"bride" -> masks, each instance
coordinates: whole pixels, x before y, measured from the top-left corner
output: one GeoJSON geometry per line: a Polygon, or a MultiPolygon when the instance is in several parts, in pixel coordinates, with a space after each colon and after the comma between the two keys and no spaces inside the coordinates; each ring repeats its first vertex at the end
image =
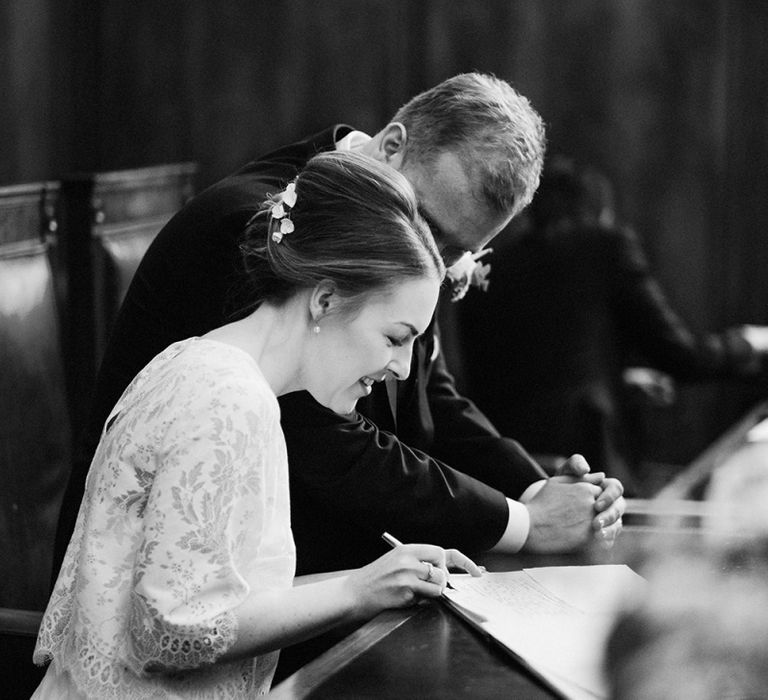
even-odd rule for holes
{"type": "Polygon", "coordinates": [[[285,190],[271,199],[248,227],[242,247],[251,304],[236,321],[201,336],[177,342],[155,357],[136,377],[110,413],[92,464],[77,524],[41,627],[33,659],[51,664],[33,698],[247,697],[268,691],[280,648],[339,625],[372,617],[384,608],[408,606],[420,598],[441,595],[450,565],[480,576],[478,568],[462,553],[429,545],[400,545],[366,567],[303,584],[294,578],[295,552],[290,526],[287,452],[279,421],[278,395],[303,390],[336,413],[347,413],[385,376],[407,377],[414,338],[426,329],[434,310],[445,269],[407,181],[395,170],[360,155],[335,152],[316,156],[285,190]]]}

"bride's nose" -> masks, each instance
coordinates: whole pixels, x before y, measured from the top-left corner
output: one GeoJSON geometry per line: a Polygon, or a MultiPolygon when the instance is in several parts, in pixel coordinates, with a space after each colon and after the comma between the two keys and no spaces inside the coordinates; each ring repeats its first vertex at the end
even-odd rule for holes
{"type": "Polygon", "coordinates": [[[407,379],[410,373],[412,353],[412,343],[407,346],[396,348],[391,360],[386,367],[398,380],[403,380],[407,379]]]}

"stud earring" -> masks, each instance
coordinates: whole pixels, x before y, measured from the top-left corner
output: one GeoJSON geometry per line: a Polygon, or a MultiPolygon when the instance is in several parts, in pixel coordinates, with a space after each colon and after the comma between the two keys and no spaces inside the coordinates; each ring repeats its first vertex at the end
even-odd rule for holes
{"type": "Polygon", "coordinates": [[[316,333],[316,335],[320,333],[320,326],[317,324],[315,324],[312,330],[315,335],[316,333]]]}

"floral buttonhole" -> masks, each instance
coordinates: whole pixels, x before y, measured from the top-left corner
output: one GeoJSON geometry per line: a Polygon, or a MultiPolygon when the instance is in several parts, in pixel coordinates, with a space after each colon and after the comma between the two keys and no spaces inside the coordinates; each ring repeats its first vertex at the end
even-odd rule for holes
{"type": "Polygon", "coordinates": [[[467,251],[450,267],[445,271],[451,292],[451,301],[456,302],[463,298],[471,286],[477,287],[486,292],[489,284],[488,278],[492,265],[479,262],[481,258],[493,251],[490,247],[474,253],[467,251]]]}

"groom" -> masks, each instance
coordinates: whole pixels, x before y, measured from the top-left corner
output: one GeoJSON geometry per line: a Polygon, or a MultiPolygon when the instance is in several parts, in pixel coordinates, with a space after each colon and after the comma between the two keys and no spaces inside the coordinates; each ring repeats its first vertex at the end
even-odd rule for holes
{"type": "MultiPolygon", "coordinates": [[[[501,436],[471,402],[458,394],[441,353],[435,322],[415,344],[411,374],[396,386],[380,384],[352,415],[340,416],[317,404],[307,392],[292,393],[280,399],[282,419],[291,468],[292,525],[297,549],[297,574],[361,566],[385,550],[379,534],[388,529],[404,541],[424,541],[474,552],[495,548],[506,551],[568,551],[585,545],[594,537],[610,542],[620,529],[624,505],[620,481],[584,474],[589,468],[577,455],[564,468],[576,476],[548,478],[517,442],[501,436]]],[[[241,265],[237,239],[268,193],[279,192],[317,151],[354,148],[401,171],[412,184],[448,266],[466,251],[479,251],[529,203],[538,184],[546,142],[540,117],[510,85],[489,75],[460,74],[413,98],[395,114],[393,120],[371,138],[342,124],[262,157],[193,198],[158,234],[139,266],[119,314],[101,367],[93,403],[91,427],[81,442],[60,516],[55,573],[71,534],[84,487],[85,476],[107,414],[131,379],[155,354],[179,339],[201,334],[232,319],[238,308],[237,292],[241,265]]]]}

